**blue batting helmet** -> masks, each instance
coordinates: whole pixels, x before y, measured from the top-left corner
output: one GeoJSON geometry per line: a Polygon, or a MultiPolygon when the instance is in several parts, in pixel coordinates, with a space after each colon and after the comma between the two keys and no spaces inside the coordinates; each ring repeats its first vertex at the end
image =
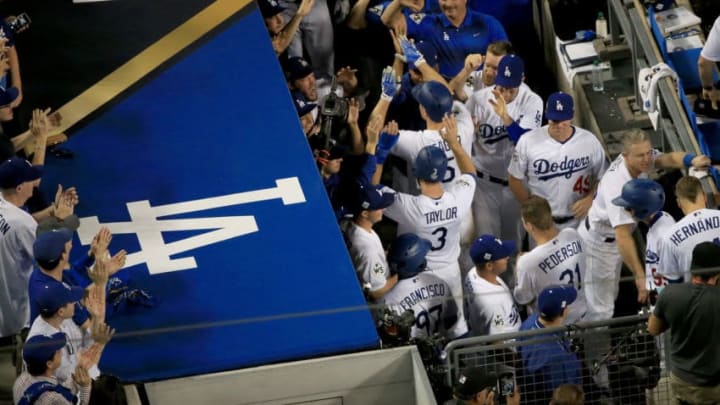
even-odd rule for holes
{"type": "Polygon", "coordinates": [[[426,255],[431,249],[431,242],[414,234],[409,233],[398,236],[392,244],[387,257],[388,263],[393,274],[398,274],[399,279],[404,279],[412,277],[421,272],[426,268],[426,255]]]}
{"type": "Polygon", "coordinates": [[[625,183],[620,196],[612,200],[613,204],[634,210],[634,216],[641,219],[646,218],[652,214],[659,211],[663,208],[665,200],[664,190],[660,184],[650,179],[634,179],[625,183]]]}
{"type": "Polygon", "coordinates": [[[440,83],[435,81],[428,81],[414,86],[411,92],[416,101],[424,108],[429,118],[435,122],[442,122],[443,116],[447,114],[451,113],[453,105],[453,99],[451,94],[447,87],[440,83]]]}
{"type": "Polygon", "coordinates": [[[415,160],[415,173],[417,178],[430,182],[439,182],[444,179],[448,164],[448,160],[444,151],[435,145],[430,145],[421,149],[415,160]]]}

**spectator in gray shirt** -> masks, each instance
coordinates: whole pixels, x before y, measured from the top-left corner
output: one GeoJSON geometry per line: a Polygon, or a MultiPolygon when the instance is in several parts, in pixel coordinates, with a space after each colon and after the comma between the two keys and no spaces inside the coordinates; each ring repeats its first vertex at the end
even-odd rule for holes
{"type": "Polygon", "coordinates": [[[703,242],[695,247],[693,251],[690,283],[668,285],[661,293],[654,311],[650,316],[648,323],[648,331],[655,336],[668,329],[672,329],[670,346],[671,360],[671,372],[670,381],[675,396],[679,403],[702,404],[717,404],[720,399],[720,346],[717,341],[720,331],[720,289],[717,282],[720,277],[720,246],[710,242],[703,242]]]}

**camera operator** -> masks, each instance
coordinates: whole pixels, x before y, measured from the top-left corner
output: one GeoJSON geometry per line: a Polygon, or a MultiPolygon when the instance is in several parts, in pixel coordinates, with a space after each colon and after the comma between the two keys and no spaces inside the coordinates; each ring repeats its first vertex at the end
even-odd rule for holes
{"type": "MultiPolygon", "coordinates": [[[[496,398],[501,389],[498,376],[488,372],[482,368],[470,368],[461,372],[458,378],[458,381],[453,390],[453,396],[454,400],[447,402],[446,405],[450,405],[454,404],[461,405],[494,405],[500,402],[496,398]]],[[[505,403],[508,405],[520,405],[520,395],[518,391],[517,384],[514,384],[513,392],[505,396],[505,403]]]]}
{"type": "Polygon", "coordinates": [[[716,404],[720,396],[720,346],[717,341],[720,330],[720,318],[717,314],[720,303],[720,290],[717,283],[720,278],[720,246],[710,242],[699,243],[693,250],[691,265],[691,279],[689,283],[667,285],[660,294],[654,311],[650,316],[648,322],[648,332],[655,337],[667,329],[672,329],[670,344],[670,359],[671,369],[670,382],[675,396],[679,403],[700,404],[716,404]]]}
{"type": "MultiPolygon", "coordinates": [[[[532,392],[532,398],[526,398],[526,403],[548,404],[554,390],[561,385],[568,383],[581,384],[581,364],[577,356],[573,351],[569,342],[562,333],[545,334],[526,338],[532,342],[519,348],[523,363],[524,377],[523,387],[525,395],[532,392]],[[538,340],[537,344],[531,340],[538,340]]],[[[577,290],[571,285],[556,285],[547,287],[538,295],[538,313],[532,315],[521,324],[520,331],[557,327],[562,325],[569,312],[569,307],[577,297],[577,290]]]]}

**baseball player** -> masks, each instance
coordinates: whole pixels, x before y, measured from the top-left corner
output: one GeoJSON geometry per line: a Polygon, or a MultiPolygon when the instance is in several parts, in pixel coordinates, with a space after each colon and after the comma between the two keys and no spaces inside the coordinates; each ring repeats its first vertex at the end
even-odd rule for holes
{"type": "Polygon", "coordinates": [[[516,245],[514,241],[502,241],[492,235],[481,235],[473,244],[469,251],[475,266],[465,277],[464,286],[466,293],[465,305],[471,336],[480,336],[514,332],[518,330],[521,324],[521,319],[511,292],[507,285],[499,276],[506,271],[510,255],[516,251],[516,245]]]}
{"type": "Polygon", "coordinates": [[[428,337],[438,333],[451,339],[462,336],[468,331],[464,322],[458,322],[461,315],[447,283],[426,269],[426,255],[431,252],[432,246],[431,242],[414,234],[401,234],[392,244],[387,259],[392,272],[398,275],[398,282],[382,299],[382,303],[399,315],[407,311],[413,311],[415,320],[411,330],[411,337],[416,338],[428,337]]]}
{"type": "MultiPolygon", "coordinates": [[[[427,256],[428,268],[436,275],[448,283],[459,307],[462,308],[462,291],[460,267],[458,261],[460,253],[460,230],[463,219],[469,214],[476,183],[470,158],[457,140],[457,127],[452,117],[446,116],[444,120],[445,126],[440,132],[454,154],[461,173],[449,186],[443,187],[441,179],[445,178],[448,170],[448,160],[443,150],[433,144],[422,149],[415,160],[415,170],[420,187],[420,195],[415,196],[403,193],[397,193],[395,202],[386,209],[385,215],[398,223],[398,234],[413,233],[432,242],[432,247],[427,256]]],[[[460,308],[460,321],[463,325],[465,321],[460,308]]],[[[378,165],[378,170],[382,170],[382,165],[378,165]]]]}
{"type": "Polygon", "coordinates": [[[491,234],[498,235],[502,238],[519,242],[521,233],[519,205],[508,188],[507,171],[515,144],[526,131],[540,127],[543,110],[543,100],[523,83],[524,71],[524,64],[521,58],[515,55],[506,55],[500,61],[494,87],[483,89],[473,94],[467,104],[472,114],[476,129],[476,134],[472,154],[480,186],[476,190],[473,202],[473,212],[476,234],[491,234]]]}
{"type": "Polygon", "coordinates": [[[467,101],[473,93],[487,87],[493,86],[496,78],[499,63],[503,56],[514,53],[513,46],[509,41],[503,40],[491,43],[488,47],[487,51],[483,59],[481,59],[482,69],[478,70],[477,59],[474,54],[468,55],[463,70],[450,81],[450,86],[455,92],[455,96],[458,100],[467,101]]]}
{"type": "Polygon", "coordinates": [[[582,218],[586,217],[598,181],[607,166],[607,159],[602,145],[595,135],[584,129],[573,126],[571,121],[574,114],[573,98],[566,93],[559,92],[549,95],[546,109],[547,125],[524,134],[517,143],[513,156],[508,169],[509,175],[508,180],[510,189],[521,204],[530,194],[541,196],[549,202],[555,224],[561,228],[576,228],[582,218]]]}
{"type": "Polygon", "coordinates": [[[690,270],[693,248],[703,242],[711,242],[720,244],[720,210],[706,208],[707,204],[707,198],[700,182],[696,177],[687,176],[680,179],[674,188],[678,204],[685,216],[665,232],[658,245],[658,254],[660,261],[657,268],[659,273],[665,277],[671,282],[682,282],[690,279],[690,270]]]}
{"type": "Polygon", "coordinates": [[[692,166],[698,169],[707,168],[711,160],[705,156],[687,155],[683,152],[661,153],[653,148],[647,133],[641,130],[631,130],[626,133],[622,141],[622,152],[611,164],[601,179],[587,217],[578,225],[578,231],[583,238],[587,257],[586,296],[589,312],[586,318],[593,320],[602,320],[611,318],[614,310],[614,303],[618,289],[618,279],[622,262],[634,273],[639,302],[645,302],[647,298],[644,267],[641,263],[632,234],[637,220],[622,207],[611,202],[622,193],[623,186],[629,181],[636,178],[648,178],[648,172],[654,168],[662,169],[692,166]]]}
{"type": "Polygon", "coordinates": [[[720,92],[714,87],[714,74],[717,68],[716,64],[720,61],[720,15],[716,19],[708,35],[707,39],[698,59],[699,74],[702,85],[702,98],[710,100],[712,104],[712,108],[717,110],[718,106],[718,100],[720,100],[720,92]]]}
{"type": "Polygon", "coordinates": [[[350,255],[359,279],[368,297],[373,301],[377,301],[397,283],[397,275],[391,275],[386,259],[385,252],[379,237],[372,227],[382,220],[383,210],[394,202],[394,193],[386,193],[374,186],[358,184],[355,197],[347,209],[353,214],[353,219],[345,232],[345,237],[350,255]]]}
{"type": "Polygon", "coordinates": [[[518,304],[527,304],[533,314],[538,312],[537,298],[546,287],[559,284],[567,284],[573,286],[577,291],[577,299],[570,305],[568,314],[564,321],[567,325],[580,321],[587,311],[583,285],[586,269],[585,256],[582,239],[576,230],[572,228],[559,229],[553,220],[550,204],[542,197],[533,195],[524,201],[521,205],[522,222],[524,227],[537,246],[529,252],[522,255],[518,258],[516,265],[518,283],[513,292],[515,298],[518,304]]]}

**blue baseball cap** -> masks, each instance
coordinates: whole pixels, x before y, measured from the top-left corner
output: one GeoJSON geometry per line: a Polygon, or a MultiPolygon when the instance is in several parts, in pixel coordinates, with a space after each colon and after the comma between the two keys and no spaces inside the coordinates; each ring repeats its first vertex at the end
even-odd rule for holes
{"type": "Polygon", "coordinates": [[[59,259],[64,251],[66,243],[72,240],[72,231],[66,228],[61,228],[41,233],[36,239],[33,245],[34,256],[36,260],[46,262],[51,262],[59,259]]]}
{"type": "Polygon", "coordinates": [[[572,96],[566,93],[561,92],[551,93],[548,99],[546,107],[546,119],[554,121],[562,121],[571,120],[574,115],[574,104],[572,96]]]}
{"type": "Polygon", "coordinates": [[[395,200],[395,194],[392,192],[387,192],[383,190],[383,186],[364,185],[358,184],[351,194],[352,195],[348,203],[348,209],[354,216],[365,210],[371,211],[386,208],[392,204],[395,200]]]}
{"type": "Polygon", "coordinates": [[[572,285],[555,285],[553,286],[549,286],[542,290],[542,291],[538,297],[538,309],[542,317],[555,317],[562,314],[563,310],[575,301],[577,297],[577,291],[572,285]]]}
{"type": "Polygon", "coordinates": [[[0,107],[4,107],[10,104],[18,98],[19,92],[18,88],[14,87],[10,87],[6,89],[1,87],[0,88],[0,107]]]}
{"type": "Polygon", "coordinates": [[[313,111],[317,107],[316,103],[309,102],[305,96],[301,92],[295,91],[292,94],[295,107],[299,117],[302,117],[307,114],[313,111]]]}
{"type": "Polygon", "coordinates": [[[13,157],[0,164],[0,189],[13,189],[23,183],[36,180],[42,177],[43,171],[43,167],[38,165],[34,166],[27,160],[17,157],[13,157]]]}
{"type": "Polygon", "coordinates": [[[258,0],[258,5],[262,15],[264,19],[270,18],[284,11],[285,7],[281,6],[277,0],[258,0]]]}
{"type": "Polygon", "coordinates": [[[309,62],[301,57],[291,57],[286,61],[285,67],[286,79],[291,82],[295,80],[303,79],[313,72],[313,69],[309,62]]]}
{"type": "Polygon", "coordinates": [[[502,57],[498,65],[498,72],[495,79],[495,84],[507,88],[516,88],[521,85],[524,74],[524,62],[520,57],[514,54],[508,54],[502,57]]]}
{"type": "Polygon", "coordinates": [[[68,304],[78,302],[83,298],[84,292],[83,288],[76,286],[70,286],[58,281],[54,280],[43,285],[36,290],[35,300],[41,313],[48,315],[54,315],[59,309],[68,304]]]}
{"type": "Polygon", "coordinates": [[[487,262],[494,261],[508,257],[516,251],[516,243],[512,241],[502,241],[493,235],[485,234],[477,238],[473,243],[470,249],[470,255],[474,263],[478,264],[487,262]]]}
{"type": "MultiPolygon", "coordinates": [[[[429,42],[422,41],[415,43],[416,48],[423,56],[426,62],[430,67],[435,66],[438,62],[438,57],[437,52],[434,46],[429,42]]],[[[409,69],[416,69],[415,63],[409,63],[409,69]]]]}
{"type": "Polygon", "coordinates": [[[453,101],[452,95],[445,85],[435,81],[428,81],[414,86],[411,92],[414,98],[425,110],[431,120],[435,122],[442,122],[443,117],[452,111],[453,101]]]}
{"type": "Polygon", "coordinates": [[[54,356],[57,351],[65,347],[67,343],[66,335],[61,331],[50,336],[40,335],[36,335],[28,338],[23,347],[23,359],[26,364],[42,366],[54,356]]]}

